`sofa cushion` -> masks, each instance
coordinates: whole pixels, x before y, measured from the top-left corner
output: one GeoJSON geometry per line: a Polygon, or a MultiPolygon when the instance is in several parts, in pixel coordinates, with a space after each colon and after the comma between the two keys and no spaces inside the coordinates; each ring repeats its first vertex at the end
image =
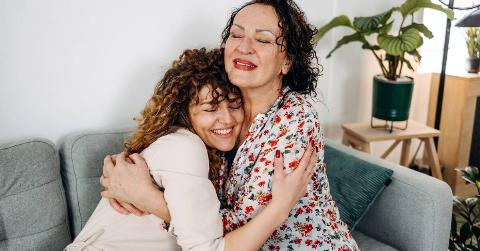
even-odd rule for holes
{"type": "Polygon", "coordinates": [[[377,251],[398,251],[398,250],[386,244],[372,238],[367,235],[362,233],[358,231],[353,231],[352,234],[360,249],[360,250],[377,251]]]}
{"type": "Polygon", "coordinates": [[[340,213],[340,218],[349,226],[350,230],[353,230],[375,199],[383,190],[390,180],[393,171],[384,167],[367,162],[350,155],[346,152],[340,151],[327,145],[325,156],[327,168],[327,174],[332,196],[338,206],[340,213]]]}
{"type": "Polygon", "coordinates": [[[0,145],[0,250],[62,250],[71,240],[68,226],[65,196],[60,177],[58,155],[55,147],[48,141],[35,139],[0,145]]]}
{"type": "Polygon", "coordinates": [[[61,172],[66,192],[68,207],[70,218],[71,233],[74,238],[77,235],[86,223],[96,207],[100,199],[101,186],[99,182],[99,178],[102,174],[103,160],[106,155],[120,153],[123,149],[123,143],[131,131],[129,130],[110,131],[105,132],[83,133],[72,134],[65,137],[60,147],[61,167],[61,172]]]}

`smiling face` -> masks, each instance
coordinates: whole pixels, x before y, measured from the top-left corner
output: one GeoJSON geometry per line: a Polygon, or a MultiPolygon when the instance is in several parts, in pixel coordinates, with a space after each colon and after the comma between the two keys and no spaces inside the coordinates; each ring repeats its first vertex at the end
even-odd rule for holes
{"type": "Polygon", "coordinates": [[[281,30],[278,24],[279,20],[275,11],[271,6],[260,4],[253,4],[245,7],[238,12],[233,21],[233,24],[230,29],[230,33],[225,43],[225,69],[231,82],[242,90],[263,87],[272,88],[276,86],[280,86],[282,74],[286,74],[290,67],[290,62],[286,57],[286,53],[277,42],[282,42],[281,35],[281,30]]]}
{"type": "Polygon", "coordinates": [[[241,100],[239,97],[234,97],[233,93],[230,96],[231,101],[224,99],[217,104],[215,104],[211,101],[213,100],[211,88],[207,85],[202,87],[198,94],[198,102],[192,102],[189,106],[189,118],[194,131],[204,142],[208,146],[221,151],[229,151],[235,146],[238,135],[239,135],[244,116],[241,100]]]}

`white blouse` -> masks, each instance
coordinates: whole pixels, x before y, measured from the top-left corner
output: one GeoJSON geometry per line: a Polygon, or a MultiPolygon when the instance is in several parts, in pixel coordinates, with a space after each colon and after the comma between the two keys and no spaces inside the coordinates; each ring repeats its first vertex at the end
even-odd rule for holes
{"type": "Polygon", "coordinates": [[[164,221],[153,215],[141,216],[120,214],[110,206],[107,199],[102,199],[85,226],[73,242],[64,250],[197,250],[224,250],[224,245],[222,219],[219,211],[220,205],[213,185],[208,178],[209,164],[207,150],[202,140],[196,135],[185,129],[181,129],[176,132],[159,138],[141,153],[150,168],[150,173],[159,186],[165,188],[164,196],[170,212],[171,220],[168,232],[163,229],[164,221]]]}

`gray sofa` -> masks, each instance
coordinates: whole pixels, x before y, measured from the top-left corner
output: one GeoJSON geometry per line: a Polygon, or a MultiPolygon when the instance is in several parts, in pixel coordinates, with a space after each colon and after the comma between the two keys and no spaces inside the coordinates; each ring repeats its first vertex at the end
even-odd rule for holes
{"type": "MultiPolygon", "coordinates": [[[[122,143],[129,133],[127,129],[106,131],[82,132],[69,135],[63,139],[58,151],[55,145],[45,140],[35,139],[21,141],[0,145],[0,250],[60,250],[72,240],[85,224],[100,198],[99,178],[103,159],[106,154],[113,154],[122,150],[122,143]]],[[[329,150],[337,151],[336,156],[349,156],[352,161],[351,165],[355,167],[355,161],[364,161],[394,170],[391,183],[375,201],[357,227],[353,234],[362,250],[434,250],[447,250],[452,206],[452,192],[446,183],[408,169],[356,151],[334,142],[327,141],[327,160],[329,150]]]]}

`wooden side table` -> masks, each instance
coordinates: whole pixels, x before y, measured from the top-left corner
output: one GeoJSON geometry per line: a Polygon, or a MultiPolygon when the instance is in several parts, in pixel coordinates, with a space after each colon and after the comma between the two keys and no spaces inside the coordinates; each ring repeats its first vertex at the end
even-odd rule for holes
{"type": "Polygon", "coordinates": [[[425,143],[425,156],[429,163],[433,176],[443,181],[438,155],[432,138],[440,136],[440,131],[409,119],[408,129],[404,130],[395,129],[392,133],[383,128],[371,128],[370,123],[368,122],[342,124],[343,134],[342,142],[344,145],[351,146],[356,149],[367,153],[371,153],[370,143],[372,142],[390,140],[394,140],[394,143],[382,154],[381,158],[385,158],[402,142],[402,147],[400,161],[400,165],[407,166],[409,163],[409,154],[412,139],[417,138],[425,143]]]}

